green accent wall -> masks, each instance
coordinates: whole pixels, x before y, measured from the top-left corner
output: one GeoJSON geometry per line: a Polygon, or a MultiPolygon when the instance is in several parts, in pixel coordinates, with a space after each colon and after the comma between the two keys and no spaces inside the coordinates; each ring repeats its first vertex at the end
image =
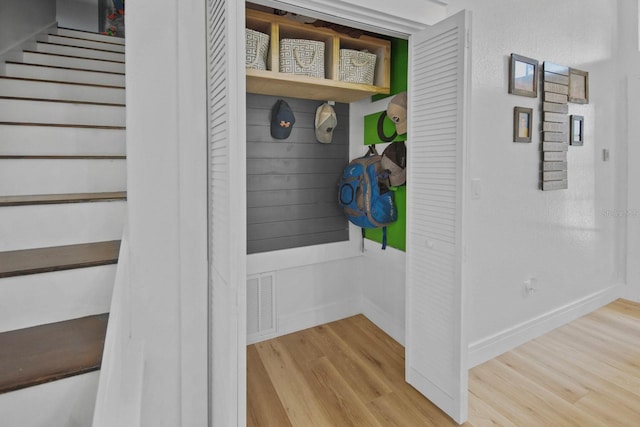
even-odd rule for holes
{"type": "MultiPolygon", "coordinates": [[[[401,39],[391,39],[391,59],[390,70],[391,74],[390,89],[390,95],[374,95],[371,101],[376,101],[407,90],[408,70],[408,41],[401,39]]],[[[406,186],[393,188],[395,193],[394,197],[399,219],[387,228],[387,246],[404,251],[406,250],[406,186]]],[[[377,131],[378,120],[383,111],[365,116],[364,121],[364,144],[369,145],[382,143],[377,131]]],[[[366,238],[381,244],[382,240],[382,229],[365,229],[364,234],[366,238]]],[[[384,120],[383,130],[386,136],[392,135],[395,131],[395,124],[387,116],[384,120]]],[[[408,135],[404,134],[396,137],[393,141],[406,141],[408,135]]]]}
{"type": "MultiPolygon", "coordinates": [[[[383,143],[377,131],[378,121],[380,117],[384,112],[380,112],[371,114],[364,117],[364,144],[369,145],[383,143]]],[[[385,116],[383,126],[385,136],[389,137],[395,133],[395,125],[392,120],[385,116]]],[[[392,141],[406,141],[408,135],[405,134],[401,135],[397,135],[392,141]]]]}
{"type": "Polygon", "coordinates": [[[408,40],[400,39],[390,39],[391,44],[390,83],[390,95],[377,94],[372,96],[372,101],[376,101],[384,98],[407,90],[408,70],[408,40]]]}

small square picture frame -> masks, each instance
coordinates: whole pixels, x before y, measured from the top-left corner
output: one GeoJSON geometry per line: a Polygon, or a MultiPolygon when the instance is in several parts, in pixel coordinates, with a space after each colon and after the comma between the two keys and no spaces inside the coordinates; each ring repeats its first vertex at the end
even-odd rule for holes
{"type": "Polygon", "coordinates": [[[572,103],[583,104],[589,104],[589,72],[571,68],[569,70],[569,92],[568,101],[572,103]]]}
{"type": "Polygon", "coordinates": [[[538,96],[538,76],[539,64],[537,60],[520,55],[512,53],[510,58],[509,73],[509,85],[508,92],[511,94],[535,98],[538,96]]]}
{"type": "Polygon", "coordinates": [[[528,143],[532,142],[531,136],[533,132],[532,126],[533,120],[533,108],[517,107],[514,107],[513,138],[513,142],[524,143],[528,143]]]}
{"type": "Polygon", "coordinates": [[[569,141],[570,145],[575,146],[582,146],[584,143],[584,117],[579,115],[570,115],[570,136],[569,141]]]}

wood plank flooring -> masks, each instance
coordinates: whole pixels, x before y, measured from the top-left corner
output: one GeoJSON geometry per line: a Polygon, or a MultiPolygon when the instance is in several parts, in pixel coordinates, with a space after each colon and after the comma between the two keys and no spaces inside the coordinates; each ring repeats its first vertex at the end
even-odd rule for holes
{"type": "MultiPolygon", "coordinates": [[[[542,426],[640,426],[640,304],[618,300],[594,312],[470,370],[469,377],[469,419],[465,427],[497,426],[535,427],[542,426]]],[[[404,381],[404,348],[361,315],[251,345],[247,349],[248,391],[247,426],[455,426],[454,422],[404,381]]]]}

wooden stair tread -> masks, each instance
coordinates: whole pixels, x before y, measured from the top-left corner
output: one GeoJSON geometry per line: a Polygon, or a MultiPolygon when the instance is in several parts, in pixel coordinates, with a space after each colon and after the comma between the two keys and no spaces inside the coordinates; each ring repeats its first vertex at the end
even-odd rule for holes
{"type": "MultiPolygon", "coordinates": [[[[116,52],[109,50],[95,48],[91,47],[81,46],[69,45],[61,43],[49,42],[43,41],[39,41],[36,43],[41,44],[56,46],[61,46],[73,48],[90,50],[95,51],[108,53],[119,54],[125,55],[124,54],[123,52],[116,52]]],[[[95,58],[90,58],[93,59],[95,58]]]]}
{"type": "Polygon", "coordinates": [[[123,160],[127,157],[123,155],[0,155],[0,160],[27,160],[31,159],[33,160],[37,159],[64,160],[123,160]]]}
{"type": "MultiPolygon", "coordinates": [[[[97,32],[86,30],[77,29],[68,27],[58,26],[58,29],[74,31],[75,32],[86,33],[96,35],[100,35],[104,36],[104,34],[97,32]]],[[[118,40],[124,42],[126,38],[125,37],[115,36],[108,36],[113,38],[114,40],[118,40]]],[[[92,40],[94,39],[90,39],[88,40],[92,40]]]]}
{"type": "Polygon", "coordinates": [[[0,197],[0,207],[49,204],[58,204],[77,203],[96,202],[109,201],[126,200],[126,192],[121,192],[80,193],[58,194],[29,195],[13,196],[4,196],[0,197]]]}
{"type": "Polygon", "coordinates": [[[0,96],[0,100],[9,100],[26,101],[43,102],[47,102],[69,104],[93,105],[102,106],[125,107],[127,104],[115,103],[110,103],[90,101],[67,100],[55,99],[39,98],[27,97],[5,96],[0,96]]]}
{"type": "Polygon", "coordinates": [[[70,124],[48,123],[24,122],[10,122],[0,121],[0,125],[19,126],[34,126],[57,127],[79,128],[98,129],[121,130],[127,129],[123,126],[92,125],[78,124],[70,124]]]}
{"type": "Polygon", "coordinates": [[[86,317],[0,333],[0,394],[100,369],[108,319],[108,314],[100,314],[86,317]]]}
{"type": "Polygon", "coordinates": [[[112,264],[117,263],[120,244],[120,240],[112,241],[98,242],[61,246],[19,250],[0,252],[0,278],[65,270],[112,264]]]}
{"type": "Polygon", "coordinates": [[[125,61],[119,61],[96,58],[85,57],[72,55],[59,54],[55,53],[43,52],[32,50],[27,49],[22,51],[25,53],[38,54],[45,55],[62,57],[76,59],[82,59],[98,61],[104,62],[108,62],[120,64],[125,64],[125,61]]]}
{"type": "MultiPolygon", "coordinates": [[[[115,42],[101,40],[89,39],[80,37],[76,37],[65,35],[61,35],[52,33],[48,33],[49,36],[53,36],[63,38],[71,39],[76,40],[80,40],[93,42],[102,43],[108,44],[116,46],[124,46],[124,44],[115,42]]],[[[74,30],[77,31],[81,31],[79,30],[74,30]]],[[[96,33],[99,34],[101,33],[96,33]]],[[[74,45],[69,45],[72,46],[74,45]]]]}
{"type": "Polygon", "coordinates": [[[109,85],[90,83],[70,82],[57,80],[43,79],[30,78],[22,77],[0,76],[0,80],[10,80],[31,82],[42,83],[50,83],[64,85],[95,87],[114,89],[126,89],[122,86],[109,85]]]}
{"type": "Polygon", "coordinates": [[[35,64],[27,62],[9,61],[5,61],[5,64],[24,65],[34,67],[40,67],[60,69],[67,70],[88,72],[95,73],[99,73],[121,75],[125,75],[125,73],[119,72],[99,70],[88,69],[84,68],[70,67],[64,67],[51,65],[41,64],[35,64]]]}

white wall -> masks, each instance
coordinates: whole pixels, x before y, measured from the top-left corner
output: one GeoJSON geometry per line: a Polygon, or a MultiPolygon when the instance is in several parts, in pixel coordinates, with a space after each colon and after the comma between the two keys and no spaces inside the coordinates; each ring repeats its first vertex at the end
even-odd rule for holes
{"type": "Polygon", "coordinates": [[[359,258],[348,258],[348,259],[310,265],[278,271],[276,277],[277,295],[276,299],[277,325],[277,334],[281,335],[311,327],[360,313],[359,258]]]}
{"type": "Polygon", "coordinates": [[[54,24],[56,20],[56,0],[24,0],[20,1],[8,0],[0,0],[0,55],[13,48],[25,41],[47,27],[54,24]]]}
{"type": "Polygon", "coordinates": [[[57,18],[59,26],[86,31],[98,32],[99,28],[98,5],[98,0],[56,0],[57,6],[57,18]]]}
{"type": "Polygon", "coordinates": [[[401,344],[405,344],[405,280],[406,274],[405,267],[406,261],[405,252],[389,247],[383,250],[378,242],[365,240],[365,252],[362,260],[361,275],[361,301],[362,313],[380,328],[401,344]]]}
{"type": "Polygon", "coordinates": [[[527,0],[495,0],[491,2],[476,2],[469,0],[451,0],[448,12],[453,13],[462,8],[471,9],[473,25],[471,74],[472,78],[471,109],[468,148],[468,178],[480,180],[481,196],[469,201],[464,233],[466,244],[466,276],[471,287],[469,334],[472,349],[504,337],[502,351],[519,341],[509,336],[533,328],[551,314],[557,320],[559,315],[581,304],[597,305],[606,302],[620,292],[605,290],[624,282],[624,249],[621,243],[625,230],[623,221],[613,213],[624,204],[624,141],[619,138],[620,115],[625,113],[624,105],[618,99],[623,83],[617,74],[617,7],[609,0],[537,1],[534,8],[527,0]],[[590,75],[590,103],[586,105],[569,104],[569,113],[585,116],[585,146],[568,148],[569,190],[543,192],[538,189],[540,162],[540,136],[534,132],[532,144],[512,143],[513,106],[534,108],[534,130],[540,127],[539,99],[508,95],[508,60],[512,52],[542,61],[546,60],[588,71],[590,75]],[[535,277],[536,293],[527,297],[522,283],[531,277],[535,277]],[[611,160],[603,163],[601,152],[605,147],[611,151],[611,160]]]}

